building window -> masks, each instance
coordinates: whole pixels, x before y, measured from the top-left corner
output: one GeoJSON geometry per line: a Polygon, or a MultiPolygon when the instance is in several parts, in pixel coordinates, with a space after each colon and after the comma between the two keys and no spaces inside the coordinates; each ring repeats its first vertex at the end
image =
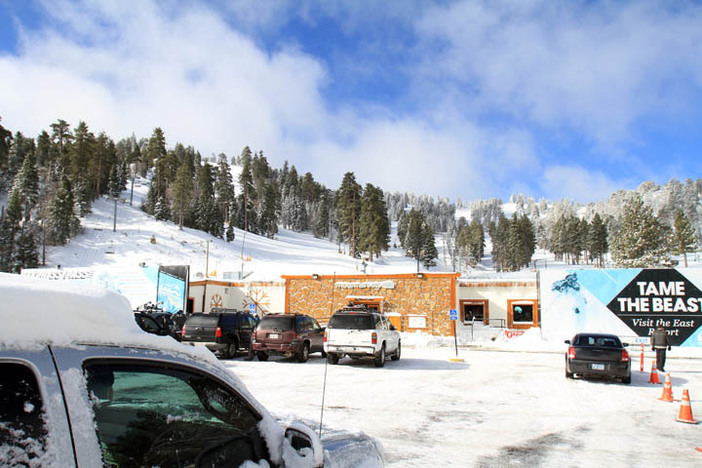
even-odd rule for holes
{"type": "Polygon", "coordinates": [[[488,300],[460,300],[460,312],[463,323],[469,323],[474,321],[479,322],[484,322],[485,325],[489,325],[489,317],[488,300]]]}
{"type": "Polygon", "coordinates": [[[538,306],[536,300],[508,300],[508,324],[509,328],[530,328],[538,325],[538,306]]]}

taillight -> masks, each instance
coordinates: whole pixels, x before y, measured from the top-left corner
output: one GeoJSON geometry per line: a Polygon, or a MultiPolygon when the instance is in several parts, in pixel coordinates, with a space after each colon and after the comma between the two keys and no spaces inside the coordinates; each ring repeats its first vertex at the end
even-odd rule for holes
{"type": "Polygon", "coordinates": [[[181,331],[181,335],[185,335],[185,326],[183,326],[181,331]]]}
{"type": "Polygon", "coordinates": [[[628,362],[629,360],[630,359],[629,354],[626,350],[622,350],[621,361],[624,362],[628,362]]]}
{"type": "Polygon", "coordinates": [[[377,333],[373,332],[375,333],[372,333],[372,344],[377,344],[377,333]]]}
{"type": "Polygon", "coordinates": [[[325,329],[323,340],[325,342],[327,342],[327,332],[325,329]]]}
{"type": "Polygon", "coordinates": [[[571,359],[575,359],[576,357],[576,350],[572,345],[568,350],[568,358],[571,359]]]}
{"type": "Polygon", "coordinates": [[[215,337],[217,338],[221,338],[222,336],[222,331],[220,327],[217,327],[216,330],[215,337]]]}

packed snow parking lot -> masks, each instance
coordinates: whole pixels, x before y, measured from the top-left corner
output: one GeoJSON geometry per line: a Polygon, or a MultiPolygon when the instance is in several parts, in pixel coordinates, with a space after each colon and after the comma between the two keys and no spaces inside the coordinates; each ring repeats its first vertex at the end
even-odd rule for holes
{"type": "Polygon", "coordinates": [[[304,364],[283,358],[271,358],[268,362],[246,361],[241,358],[223,362],[237,374],[261,403],[284,422],[302,417],[310,427],[318,430],[326,371],[322,436],[329,436],[340,430],[359,430],[380,439],[385,449],[387,465],[399,467],[452,466],[504,467],[511,466],[591,466],[606,460],[608,466],[702,466],[702,454],[695,449],[702,444],[702,426],[677,422],[683,388],[689,389],[693,414],[702,410],[702,375],[699,359],[675,358],[676,348],[670,353],[666,371],[670,373],[675,402],[659,401],[664,386],[649,383],[652,354],[646,350],[644,373],[640,372],[638,348],[632,346],[632,381],[630,385],[598,380],[567,380],[564,375],[564,354],[560,352],[509,352],[459,348],[459,356],[464,362],[450,362],[456,355],[453,347],[405,347],[401,360],[376,369],[372,362],[344,359],[337,365],[329,365],[316,353],[304,364]]]}

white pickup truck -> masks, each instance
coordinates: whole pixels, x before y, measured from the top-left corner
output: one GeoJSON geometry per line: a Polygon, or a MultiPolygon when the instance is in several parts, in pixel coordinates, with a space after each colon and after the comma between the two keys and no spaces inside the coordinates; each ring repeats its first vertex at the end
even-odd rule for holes
{"type": "Polygon", "coordinates": [[[342,356],[348,356],[353,359],[372,358],[376,367],[382,367],[389,355],[393,361],[399,360],[401,355],[401,344],[400,335],[395,329],[386,316],[372,309],[360,308],[347,308],[339,310],[333,314],[325,330],[324,343],[324,350],[327,354],[328,363],[337,364],[342,356]]]}

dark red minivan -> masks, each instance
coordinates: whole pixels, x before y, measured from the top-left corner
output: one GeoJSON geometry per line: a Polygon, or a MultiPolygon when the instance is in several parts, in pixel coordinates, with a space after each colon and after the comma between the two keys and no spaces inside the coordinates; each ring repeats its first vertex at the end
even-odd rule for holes
{"type": "Polygon", "coordinates": [[[288,357],[294,357],[301,362],[307,362],[310,353],[321,352],[324,358],[323,342],[324,330],[313,317],[301,314],[268,314],[261,318],[252,335],[251,348],[260,361],[266,361],[270,354],[284,355],[288,357]]]}

